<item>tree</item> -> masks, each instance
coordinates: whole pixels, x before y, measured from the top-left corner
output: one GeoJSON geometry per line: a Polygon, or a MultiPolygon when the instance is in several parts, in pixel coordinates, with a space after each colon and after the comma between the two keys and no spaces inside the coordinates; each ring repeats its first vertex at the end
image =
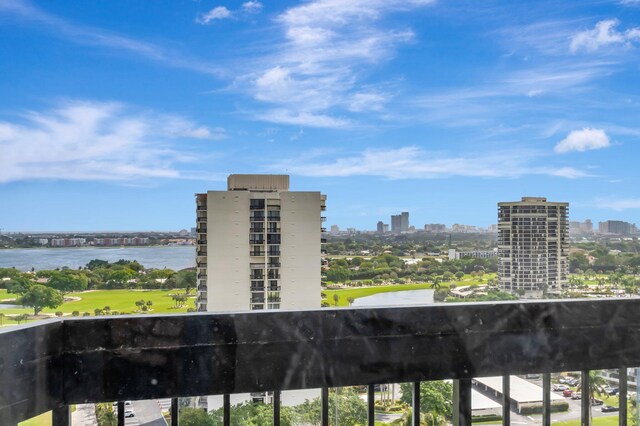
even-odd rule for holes
{"type": "MultiPolygon", "coordinates": [[[[429,381],[420,383],[420,406],[425,407],[435,416],[442,416],[448,419],[452,418],[453,400],[453,385],[444,381],[429,381]]],[[[401,392],[401,401],[408,404],[412,403],[412,384],[403,382],[400,386],[401,392]]]]}
{"type": "Polygon", "coordinates": [[[64,295],[71,292],[78,292],[86,290],[89,282],[88,278],[84,274],[66,271],[62,272],[55,272],[49,279],[47,285],[59,291],[64,295]]]}
{"type": "Polygon", "coordinates": [[[334,293],[333,295],[334,305],[337,306],[338,306],[339,297],[337,293],[334,293]]]}
{"type": "Polygon", "coordinates": [[[76,310],[75,309],[72,313],[72,316],[76,317],[80,315],[80,312],[76,310]]]}
{"type": "Polygon", "coordinates": [[[347,296],[347,300],[349,304],[349,306],[353,305],[353,304],[355,300],[353,297],[349,296],[348,298],[347,296]]]}
{"type": "MultiPolygon", "coordinates": [[[[607,393],[603,387],[607,385],[607,381],[600,375],[602,371],[596,370],[592,370],[588,372],[589,380],[589,387],[586,392],[583,388],[583,384],[581,381],[577,387],[577,391],[581,392],[583,398],[588,395],[590,401],[594,400],[596,395],[600,396],[607,393]]],[[[589,410],[589,420],[588,425],[593,425],[592,416],[592,410],[589,410]]]]}
{"type": "Polygon", "coordinates": [[[149,310],[153,304],[154,303],[150,300],[148,300],[147,302],[146,300],[146,305],[148,308],[149,310]]]}
{"type": "Polygon", "coordinates": [[[7,292],[11,294],[23,295],[36,283],[29,278],[23,275],[14,275],[6,284],[7,292]]]}
{"type": "Polygon", "coordinates": [[[95,316],[99,316],[103,315],[103,310],[100,308],[95,308],[94,311],[95,316]]]}
{"type": "Polygon", "coordinates": [[[19,324],[24,321],[27,321],[28,319],[28,315],[26,314],[19,314],[21,315],[16,315],[11,318],[19,324]]]}
{"type": "Polygon", "coordinates": [[[59,318],[63,316],[64,315],[63,312],[59,311],[58,310],[55,314],[55,316],[59,318]]]}
{"type": "Polygon", "coordinates": [[[97,259],[93,259],[88,263],[86,264],[86,268],[92,270],[94,270],[98,268],[105,268],[109,267],[109,262],[104,260],[97,259]]]}
{"type": "Polygon", "coordinates": [[[54,309],[63,304],[64,300],[60,292],[55,289],[41,285],[35,284],[21,297],[19,298],[18,303],[24,306],[32,307],[36,316],[45,308],[54,309]]]}
{"type": "Polygon", "coordinates": [[[465,275],[465,273],[461,271],[457,272],[455,274],[456,279],[461,280],[465,275]]]}
{"type": "Polygon", "coordinates": [[[175,303],[175,306],[179,308],[180,307],[184,306],[184,305],[187,300],[187,296],[182,294],[178,295],[179,294],[175,294],[171,296],[175,303]]]}
{"type": "Polygon", "coordinates": [[[97,420],[99,426],[115,426],[118,424],[117,420],[117,416],[113,409],[112,405],[105,403],[96,404],[95,411],[97,420]]]}
{"type": "Polygon", "coordinates": [[[195,408],[184,408],[180,410],[180,424],[184,426],[217,426],[219,423],[216,422],[213,417],[204,410],[195,408]]]}
{"type": "Polygon", "coordinates": [[[5,316],[5,314],[4,313],[0,313],[0,327],[4,326],[3,325],[3,320],[5,316]]]}
{"type": "Polygon", "coordinates": [[[142,307],[145,306],[145,300],[141,299],[137,301],[136,300],[135,304],[138,309],[136,310],[142,310],[142,307]]]}
{"type": "Polygon", "coordinates": [[[178,288],[184,288],[186,294],[189,294],[192,289],[196,288],[197,283],[196,270],[185,269],[180,271],[176,275],[176,284],[178,288]]]}
{"type": "MultiPolygon", "coordinates": [[[[329,397],[329,413],[335,413],[337,408],[339,425],[362,425],[366,424],[367,418],[367,404],[358,394],[353,388],[337,388],[335,392],[330,392],[329,397]]],[[[311,401],[307,400],[303,403],[293,408],[294,420],[294,424],[302,424],[321,425],[321,403],[320,398],[316,398],[311,401]]],[[[329,426],[335,426],[335,418],[332,414],[329,419],[329,426]]]]}

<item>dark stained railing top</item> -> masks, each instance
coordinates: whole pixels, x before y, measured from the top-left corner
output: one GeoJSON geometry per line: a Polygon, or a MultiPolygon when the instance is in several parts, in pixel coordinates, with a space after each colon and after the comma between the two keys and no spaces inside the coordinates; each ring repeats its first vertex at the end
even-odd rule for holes
{"type": "Polygon", "coordinates": [[[59,406],[76,403],[238,393],[442,379],[466,379],[483,376],[610,368],[640,365],[640,298],[621,299],[449,304],[395,308],[328,309],[305,311],[267,311],[217,314],[149,315],[56,319],[0,331],[0,424],[14,423],[59,406]]]}

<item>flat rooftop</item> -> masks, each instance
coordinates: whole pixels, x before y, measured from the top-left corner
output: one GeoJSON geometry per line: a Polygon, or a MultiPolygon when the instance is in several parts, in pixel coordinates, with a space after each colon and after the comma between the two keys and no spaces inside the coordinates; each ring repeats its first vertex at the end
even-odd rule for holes
{"type": "MultiPolygon", "coordinates": [[[[510,398],[518,403],[533,403],[542,402],[543,396],[543,388],[517,376],[512,375],[510,378],[510,398]]],[[[498,392],[502,393],[502,376],[495,376],[493,377],[474,378],[477,382],[486,386],[498,392]]],[[[565,398],[557,394],[551,392],[550,397],[551,401],[556,400],[564,400],[565,398]]]]}

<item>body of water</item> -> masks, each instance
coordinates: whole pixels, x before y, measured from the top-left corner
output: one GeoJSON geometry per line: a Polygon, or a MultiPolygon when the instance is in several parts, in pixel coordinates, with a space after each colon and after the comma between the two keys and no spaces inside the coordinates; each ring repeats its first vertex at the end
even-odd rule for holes
{"type": "Polygon", "coordinates": [[[380,293],[355,299],[352,305],[354,307],[366,307],[389,306],[425,305],[433,304],[434,300],[433,296],[435,291],[431,289],[421,289],[419,290],[411,290],[391,292],[380,293]]]}
{"type": "Polygon", "coordinates": [[[97,259],[113,262],[123,259],[128,260],[136,260],[146,268],[167,268],[178,270],[195,266],[195,246],[172,246],[170,247],[142,247],[120,248],[74,248],[6,249],[0,250],[0,267],[15,268],[24,271],[30,271],[33,267],[37,270],[61,268],[65,266],[74,269],[85,266],[90,260],[97,259]]]}

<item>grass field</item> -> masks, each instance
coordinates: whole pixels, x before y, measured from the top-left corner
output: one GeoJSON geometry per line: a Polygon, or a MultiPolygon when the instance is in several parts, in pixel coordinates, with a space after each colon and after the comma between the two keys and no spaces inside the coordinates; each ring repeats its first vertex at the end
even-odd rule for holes
{"type": "MultiPolygon", "coordinates": [[[[54,313],[58,311],[69,314],[76,310],[81,313],[88,312],[93,316],[95,308],[103,308],[108,305],[112,311],[132,313],[136,310],[135,301],[142,299],[146,301],[151,300],[153,304],[151,313],[185,313],[189,307],[193,307],[193,298],[196,296],[192,293],[191,297],[182,308],[175,308],[175,304],[170,295],[177,293],[182,293],[183,290],[98,290],[81,293],[72,293],[68,296],[81,297],[80,301],[71,301],[67,302],[55,309],[44,309],[41,313],[54,313]]],[[[0,309],[1,312],[7,315],[26,313],[33,313],[33,309],[21,309],[12,308],[8,309],[0,309]]],[[[13,295],[7,295],[6,290],[0,290],[0,300],[13,297],[13,295]]]]}
{"type": "Polygon", "coordinates": [[[20,426],[50,426],[52,422],[52,416],[50,411],[40,415],[18,424],[20,426]]]}
{"type": "MultiPolygon", "coordinates": [[[[619,423],[619,416],[615,416],[599,417],[593,417],[593,425],[598,426],[617,426],[619,423]]],[[[563,422],[553,422],[554,426],[581,426],[581,420],[579,419],[572,420],[563,422]]]]}

